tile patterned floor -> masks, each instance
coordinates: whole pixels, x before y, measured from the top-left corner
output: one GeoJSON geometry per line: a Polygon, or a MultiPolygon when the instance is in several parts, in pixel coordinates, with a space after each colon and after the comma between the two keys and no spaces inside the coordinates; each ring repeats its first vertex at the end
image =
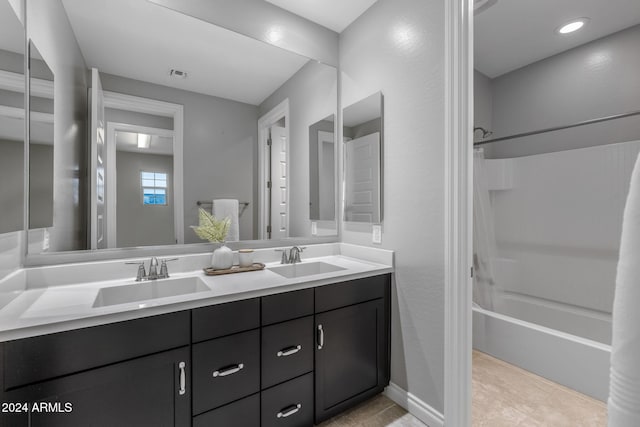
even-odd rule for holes
{"type": "MultiPolygon", "coordinates": [[[[473,351],[473,427],[597,427],[606,426],[606,407],[604,403],[480,352],[473,351]]],[[[319,425],[318,427],[426,427],[423,423],[383,395],[379,395],[364,403],[319,425]]]]}
{"type": "Polygon", "coordinates": [[[379,395],[321,424],[317,427],[384,427],[388,426],[395,427],[425,427],[425,425],[402,408],[383,395],[379,395]]]}
{"type": "Polygon", "coordinates": [[[473,427],[595,427],[606,426],[606,404],[529,372],[480,352],[473,351],[473,427]]]}

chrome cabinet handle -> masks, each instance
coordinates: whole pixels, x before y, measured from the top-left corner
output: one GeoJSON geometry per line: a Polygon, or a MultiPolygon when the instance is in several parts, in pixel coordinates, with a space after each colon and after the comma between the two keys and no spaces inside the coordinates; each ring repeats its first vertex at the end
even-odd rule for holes
{"type": "Polygon", "coordinates": [[[229,367],[222,368],[213,372],[213,377],[222,377],[234,374],[238,372],[244,368],[244,366],[241,362],[240,364],[228,366],[229,367]]]}
{"type": "Polygon", "coordinates": [[[180,362],[178,366],[179,368],[179,395],[184,395],[186,392],[186,379],[185,366],[186,366],[185,362],[180,362]]]}
{"type": "Polygon", "coordinates": [[[277,352],[277,357],[284,357],[292,355],[298,352],[302,349],[302,345],[296,345],[298,346],[294,346],[286,348],[285,348],[277,352]]]}
{"type": "Polygon", "coordinates": [[[302,405],[300,404],[295,404],[283,409],[279,412],[277,414],[277,418],[285,418],[290,416],[296,413],[300,410],[302,405]]]}
{"type": "Polygon", "coordinates": [[[317,326],[318,334],[318,342],[317,349],[320,350],[323,348],[324,344],[324,333],[322,324],[320,324],[317,326]]]}

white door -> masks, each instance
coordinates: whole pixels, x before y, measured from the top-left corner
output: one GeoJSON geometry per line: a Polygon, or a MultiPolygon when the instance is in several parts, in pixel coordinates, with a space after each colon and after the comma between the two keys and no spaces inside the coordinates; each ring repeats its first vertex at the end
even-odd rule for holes
{"type": "Polygon", "coordinates": [[[345,146],[345,165],[346,169],[345,190],[345,221],[376,223],[380,222],[380,133],[376,132],[347,142],[345,146]]]}
{"type": "Polygon", "coordinates": [[[276,124],[270,128],[271,135],[270,158],[270,179],[271,183],[270,190],[270,226],[266,230],[271,230],[269,239],[282,239],[288,237],[289,233],[288,202],[287,149],[288,145],[287,140],[287,129],[276,124]]]}
{"type": "Polygon", "coordinates": [[[91,249],[107,248],[106,233],[106,205],[105,176],[106,164],[104,96],[98,70],[94,67],[92,70],[92,85],[90,94],[91,122],[91,195],[90,218],[91,223],[90,232],[90,245],[91,249]]]}

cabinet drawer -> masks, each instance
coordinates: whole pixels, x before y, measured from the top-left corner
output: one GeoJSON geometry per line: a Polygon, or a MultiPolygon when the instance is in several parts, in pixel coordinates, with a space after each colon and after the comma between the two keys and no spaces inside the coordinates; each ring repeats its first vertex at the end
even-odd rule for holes
{"type": "Polygon", "coordinates": [[[192,310],[192,342],[199,342],[260,327],[260,298],[251,299],[205,307],[192,310]]]}
{"type": "Polygon", "coordinates": [[[313,350],[314,332],[313,315],[302,318],[262,328],[262,388],[264,389],[309,372],[313,370],[313,350]]]}
{"type": "Polygon", "coordinates": [[[260,427],[260,394],[255,394],[246,398],[237,401],[212,411],[207,412],[198,416],[193,419],[193,427],[260,427]]]}
{"type": "Polygon", "coordinates": [[[366,301],[385,297],[388,292],[388,286],[390,282],[390,275],[382,275],[359,279],[333,285],[322,286],[315,289],[315,312],[318,313],[366,301]]]}
{"type": "Polygon", "coordinates": [[[268,296],[262,298],[262,325],[267,325],[306,316],[313,314],[314,308],[314,290],[311,288],[298,291],[290,292],[268,296]]]}
{"type": "Polygon", "coordinates": [[[260,338],[259,329],[242,333],[197,344],[192,347],[193,367],[193,393],[192,398],[194,415],[210,410],[259,391],[260,383],[260,338]]]}
{"type": "Polygon", "coordinates": [[[3,344],[4,368],[4,386],[5,390],[110,364],[182,346],[188,345],[189,327],[189,311],[168,314],[121,322],[7,342],[3,344]]]}
{"type": "Polygon", "coordinates": [[[308,427],[313,425],[314,416],[313,409],[313,374],[310,373],[303,376],[271,388],[262,392],[261,397],[262,404],[261,409],[261,427],[308,427]]]}

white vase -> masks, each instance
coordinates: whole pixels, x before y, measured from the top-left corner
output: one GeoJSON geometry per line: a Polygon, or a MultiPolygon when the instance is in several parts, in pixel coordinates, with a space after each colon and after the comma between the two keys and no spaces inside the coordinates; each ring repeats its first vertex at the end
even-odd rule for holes
{"type": "Polygon", "coordinates": [[[233,258],[234,252],[223,244],[224,245],[214,250],[212,257],[211,265],[214,270],[219,270],[230,269],[233,264],[233,258]]]}

